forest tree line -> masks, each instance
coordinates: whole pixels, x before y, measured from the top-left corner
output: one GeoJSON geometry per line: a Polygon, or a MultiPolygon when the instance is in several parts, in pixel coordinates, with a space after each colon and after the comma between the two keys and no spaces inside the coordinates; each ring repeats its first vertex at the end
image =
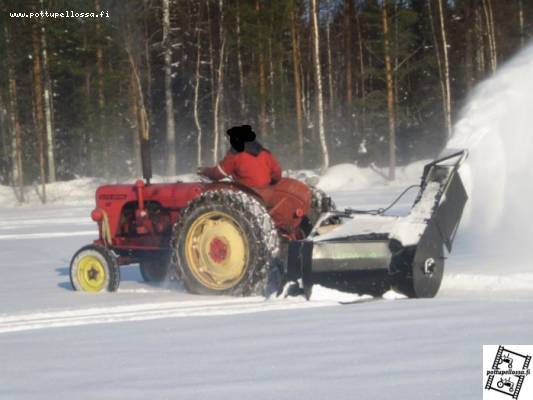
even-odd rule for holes
{"type": "Polygon", "coordinates": [[[394,167],[422,156],[434,156],[444,145],[461,108],[476,83],[491,76],[501,64],[526,45],[533,32],[533,2],[523,0],[118,0],[0,0],[0,183],[18,187],[35,185],[45,202],[45,183],[79,176],[132,177],[140,174],[140,139],[151,139],[155,173],[166,175],[191,172],[195,166],[215,163],[226,151],[224,132],[233,125],[252,124],[260,141],[277,155],[285,168],[318,168],[341,162],[372,163],[389,168],[389,177],[394,180],[394,167]],[[69,12],[65,18],[16,18],[12,13],[36,13],[69,12]]]}

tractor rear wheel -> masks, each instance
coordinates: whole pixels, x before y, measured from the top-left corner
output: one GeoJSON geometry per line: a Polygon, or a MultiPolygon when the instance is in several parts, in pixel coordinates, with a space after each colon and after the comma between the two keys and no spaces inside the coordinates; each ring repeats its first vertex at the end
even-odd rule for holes
{"type": "Polygon", "coordinates": [[[155,255],[148,257],[144,257],[140,260],[139,264],[140,272],[142,277],[145,282],[157,283],[161,283],[166,279],[167,275],[169,262],[169,257],[167,253],[163,255],[155,255]]]}
{"type": "Polygon", "coordinates": [[[278,251],[278,236],[272,219],[263,205],[250,195],[243,192],[226,189],[220,189],[206,192],[191,202],[174,228],[172,244],[177,273],[188,291],[199,294],[221,294],[242,295],[263,294],[268,286],[271,269],[277,268],[274,259],[278,251]]]}
{"type": "Polygon", "coordinates": [[[120,270],[116,258],[111,251],[103,247],[93,245],[89,245],[80,249],[73,257],[70,266],[70,280],[73,288],[78,291],[93,292],[101,292],[106,291],[113,292],[117,290],[120,282],[120,270]]]}

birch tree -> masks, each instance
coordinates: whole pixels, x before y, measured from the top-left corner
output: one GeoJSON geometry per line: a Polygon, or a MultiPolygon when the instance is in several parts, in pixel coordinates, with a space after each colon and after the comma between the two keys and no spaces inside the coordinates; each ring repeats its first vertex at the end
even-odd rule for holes
{"type": "MultiPolygon", "coordinates": [[[[105,161],[108,159],[108,142],[105,136],[105,104],[104,81],[104,60],[102,38],[102,29],[99,20],[97,20],[95,25],[96,29],[96,58],[97,80],[97,93],[98,115],[98,140],[95,142],[103,148],[94,149],[92,150],[101,152],[105,161]]],[[[100,0],[95,0],[95,10],[99,13],[101,9],[100,0]]],[[[107,168],[105,172],[107,175],[107,168]]]]}
{"type": "Polygon", "coordinates": [[[214,133],[213,156],[213,162],[217,164],[219,155],[219,145],[221,128],[220,123],[221,105],[223,96],[224,82],[224,66],[226,54],[226,41],[224,25],[224,0],[219,0],[219,8],[220,16],[219,27],[220,49],[218,62],[218,66],[216,72],[216,88],[215,101],[213,113],[213,127],[214,133]]]}
{"type": "MultiPolygon", "coordinates": [[[[49,182],[55,182],[56,180],[55,145],[52,109],[53,111],[53,103],[52,88],[49,70],[48,61],[47,38],[45,24],[41,23],[41,50],[43,74],[44,105],[47,148],[48,168],[48,178],[49,182]]],[[[44,2],[41,0],[41,9],[44,9],[44,2]]]]}
{"type": "Polygon", "coordinates": [[[258,58],[259,102],[260,102],[259,123],[261,137],[265,138],[268,134],[267,124],[268,124],[266,97],[266,78],[264,54],[263,34],[260,17],[261,13],[261,7],[260,0],[256,0],[257,25],[258,33],[258,42],[257,46],[258,58]]]}
{"type": "Polygon", "coordinates": [[[40,46],[39,27],[37,22],[33,21],[32,24],[32,52],[33,70],[33,96],[35,120],[35,132],[37,137],[39,165],[39,172],[41,183],[41,199],[43,203],[46,203],[46,165],[45,167],[46,159],[44,143],[45,137],[43,100],[42,77],[41,65],[40,46]]]}
{"type": "Polygon", "coordinates": [[[316,91],[316,102],[317,112],[318,130],[323,159],[322,164],[322,168],[325,169],[329,166],[329,154],[325,131],[324,112],[322,84],[322,78],[320,58],[320,44],[318,20],[317,0],[310,0],[310,16],[312,28],[313,53],[314,65],[314,72],[316,91]]]}
{"type": "Polygon", "coordinates": [[[172,47],[170,41],[170,0],[162,0],[163,14],[163,29],[162,46],[164,50],[164,80],[165,100],[166,122],[166,135],[167,157],[167,175],[176,175],[176,137],[174,115],[174,107],[172,91],[172,47]]]}
{"type": "Polygon", "coordinates": [[[344,7],[344,27],[345,49],[344,53],[345,57],[345,76],[346,102],[349,110],[348,113],[350,116],[352,112],[351,107],[353,95],[352,63],[352,28],[351,24],[353,13],[353,0],[345,0],[344,7]]]}
{"type": "Polygon", "coordinates": [[[441,91],[444,122],[445,129],[448,137],[450,137],[452,133],[451,108],[450,77],[448,54],[448,46],[441,0],[436,0],[438,4],[438,10],[440,29],[440,35],[442,46],[442,51],[436,31],[431,3],[432,0],[427,0],[428,15],[430,22],[439,75],[439,82],[441,91]]]}
{"type": "Polygon", "coordinates": [[[384,0],[382,6],[383,41],[384,47],[387,94],[387,104],[389,128],[389,180],[395,180],[396,156],[396,128],[393,86],[394,88],[390,51],[389,24],[387,6],[387,1],[384,0]]]}
{"type": "Polygon", "coordinates": [[[5,30],[6,50],[7,56],[6,60],[7,64],[9,100],[9,112],[11,139],[10,145],[11,151],[10,162],[11,160],[11,180],[17,199],[21,203],[25,201],[24,190],[23,186],[24,180],[24,176],[22,160],[22,132],[19,119],[18,98],[17,94],[18,92],[15,71],[11,54],[12,49],[11,44],[10,30],[7,23],[4,28],[5,30]]]}
{"type": "Polygon", "coordinates": [[[240,117],[245,119],[246,113],[246,102],[245,98],[244,77],[242,56],[241,41],[241,19],[240,15],[241,13],[239,0],[237,0],[236,7],[236,38],[237,42],[236,45],[237,57],[237,61],[239,80],[239,91],[240,113],[240,117]]]}
{"type": "MultiPolygon", "coordinates": [[[[201,14],[201,5],[199,5],[199,15],[196,30],[196,54],[195,77],[194,91],[193,110],[194,121],[197,132],[197,150],[196,163],[199,168],[202,164],[202,128],[199,113],[199,95],[201,79],[201,59],[202,53],[201,30],[200,24],[201,14]]],[[[243,112],[242,107],[240,112],[243,112]]]]}
{"type": "Polygon", "coordinates": [[[448,51],[448,44],[446,31],[445,24],[445,20],[443,8],[442,0],[437,0],[439,12],[440,28],[442,43],[443,50],[444,70],[444,80],[446,89],[445,92],[445,99],[446,103],[445,112],[445,119],[448,138],[451,137],[452,131],[451,108],[451,96],[450,77],[450,73],[448,51]]]}
{"type": "Polygon", "coordinates": [[[523,1],[521,0],[517,0],[518,10],[519,31],[520,33],[520,46],[524,48],[525,39],[524,20],[524,16],[523,1]]]}
{"type": "Polygon", "coordinates": [[[492,4],[492,0],[482,0],[482,4],[485,17],[485,21],[487,30],[487,36],[489,45],[490,63],[492,72],[495,73],[498,63],[496,37],[494,22],[494,18],[492,4]]]}
{"type": "Polygon", "coordinates": [[[358,15],[356,19],[356,28],[357,32],[359,64],[360,80],[361,109],[360,114],[360,119],[361,123],[360,126],[364,136],[366,128],[366,85],[365,68],[365,64],[363,44],[363,40],[361,32],[361,25],[360,16],[358,15]]]}
{"type": "Polygon", "coordinates": [[[293,65],[294,92],[296,128],[298,144],[298,150],[300,165],[302,167],[304,152],[304,138],[302,114],[302,88],[300,71],[301,67],[300,57],[299,40],[295,15],[294,4],[293,1],[290,16],[291,42],[292,65],[293,65]]]}
{"type": "Polygon", "coordinates": [[[6,105],[3,98],[1,90],[0,92],[0,144],[1,148],[0,159],[0,183],[4,184],[8,184],[8,176],[9,174],[7,168],[9,157],[8,141],[9,139],[8,137],[9,133],[7,125],[7,114],[6,105]]]}
{"type": "Polygon", "coordinates": [[[331,31],[332,19],[331,0],[327,0],[328,11],[327,12],[326,35],[327,60],[328,72],[328,79],[329,111],[332,115],[334,112],[334,100],[335,96],[334,94],[333,71],[333,65],[331,43],[331,31]]]}

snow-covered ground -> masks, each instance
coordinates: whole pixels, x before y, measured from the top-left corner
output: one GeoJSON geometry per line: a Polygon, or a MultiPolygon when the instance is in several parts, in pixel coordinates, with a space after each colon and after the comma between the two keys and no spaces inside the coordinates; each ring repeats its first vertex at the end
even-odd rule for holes
{"type": "MultiPolygon", "coordinates": [[[[473,256],[458,237],[457,249],[448,261],[446,278],[438,298],[430,300],[407,300],[388,295],[389,300],[375,300],[318,288],[309,303],[302,299],[222,298],[192,296],[179,287],[158,287],[143,283],[136,266],[124,268],[119,293],[91,295],[71,291],[68,275],[68,265],[73,252],[94,238],[95,228],[89,217],[90,198],[76,204],[0,208],[0,355],[0,398],[118,398],[199,399],[210,398],[292,399],[296,398],[377,399],[479,398],[482,389],[481,376],[482,344],[527,342],[533,331],[533,274],[507,274],[507,265],[472,265],[473,256]]],[[[374,188],[331,192],[339,206],[372,207],[388,204],[404,187],[374,183],[374,188]]],[[[404,199],[395,211],[405,213],[413,196],[404,199]]]]}

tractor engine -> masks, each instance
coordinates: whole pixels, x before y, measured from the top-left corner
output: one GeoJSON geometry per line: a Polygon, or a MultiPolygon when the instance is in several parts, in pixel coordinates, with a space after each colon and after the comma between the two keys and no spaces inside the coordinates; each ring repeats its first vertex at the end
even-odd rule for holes
{"type": "Polygon", "coordinates": [[[155,251],[167,249],[172,227],[179,217],[181,209],[185,208],[187,204],[201,193],[203,184],[199,183],[185,183],[145,185],[143,181],[138,181],[133,185],[108,185],[99,187],[96,192],[96,207],[91,214],[92,219],[98,223],[100,236],[94,244],[110,246],[120,254],[134,254],[134,250],[146,250],[155,251]]]}

